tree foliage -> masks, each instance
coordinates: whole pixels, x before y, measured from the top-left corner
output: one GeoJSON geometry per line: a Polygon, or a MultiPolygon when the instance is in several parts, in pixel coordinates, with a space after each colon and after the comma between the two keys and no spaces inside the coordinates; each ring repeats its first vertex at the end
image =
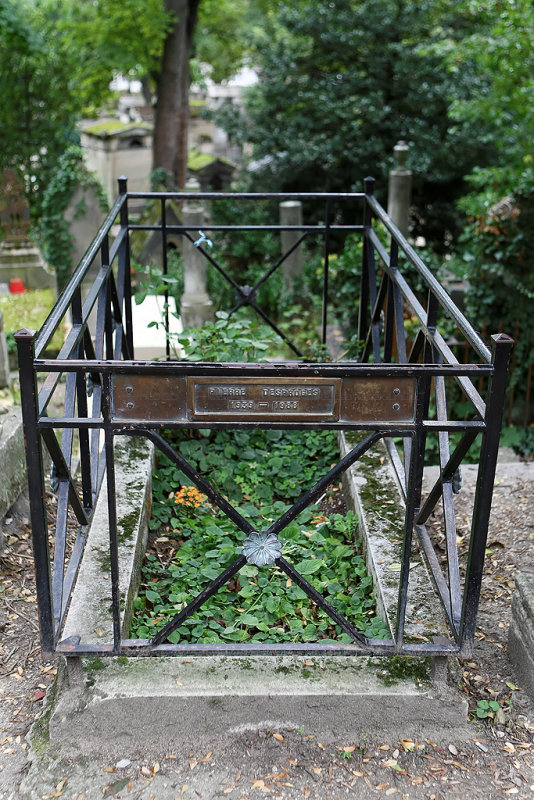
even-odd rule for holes
{"type": "Polygon", "coordinates": [[[449,207],[462,191],[462,176],[486,156],[472,127],[455,123],[448,111],[450,93],[467,100],[477,88],[478,76],[467,60],[460,75],[454,75],[445,68],[445,55],[435,45],[456,42],[473,31],[474,19],[457,5],[439,0],[416,2],[409,0],[302,0],[298,3],[278,4],[276,13],[267,14],[265,28],[257,37],[260,82],[247,95],[245,124],[237,123],[252,144],[255,160],[267,159],[265,169],[258,173],[261,183],[275,189],[360,190],[365,176],[372,173],[384,188],[393,148],[398,139],[406,139],[412,146],[418,225],[432,238],[439,239],[455,226],[449,207]]]}
{"type": "Polygon", "coordinates": [[[61,153],[75,137],[73,116],[75,105],[65,88],[68,84],[68,70],[53,40],[49,41],[39,27],[32,24],[30,6],[15,0],[0,0],[0,101],[2,109],[2,146],[0,150],[0,170],[10,167],[16,168],[23,179],[34,216],[38,216],[43,188],[50,176],[61,153]]]}

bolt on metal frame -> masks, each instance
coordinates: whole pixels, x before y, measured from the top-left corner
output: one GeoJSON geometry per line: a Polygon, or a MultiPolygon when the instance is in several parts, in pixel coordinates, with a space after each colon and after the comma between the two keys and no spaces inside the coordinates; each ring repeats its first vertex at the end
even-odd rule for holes
{"type": "MultiPolygon", "coordinates": [[[[16,334],[27,463],[41,640],[43,654],[86,655],[310,654],[431,655],[469,654],[473,646],[504,401],[508,361],[513,341],[504,334],[493,335],[489,348],[374,197],[374,180],[366,179],[364,192],[331,194],[129,193],[125,179],[119,179],[119,197],[38,334],[25,328],[16,334]],[[287,200],[323,202],[324,222],[299,226],[300,240],[270,267],[254,287],[241,286],[206,248],[198,247],[206,259],[234,288],[237,299],[232,312],[247,304],[300,356],[299,350],[260,307],[256,293],[298,245],[311,235],[322,236],[324,244],[322,342],[327,336],[331,234],[360,232],[364,240],[357,330],[363,349],[360,360],[335,363],[288,362],[256,364],[134,360],[129,236],[135,229],[161,232],[163,270],[167,271],[167,237],[172,231],[194,241],[197,232],[185,226],[166,224],[166,203],[190,200],[287,200]],[[115,477],[113,442],[118,435],[146,437],[166,455],[250,538],[249,546],[212,583],[149,640],[124,639],[121,632],[115,477]],[[369,639],[338,612],[282,555],[284,528],[379,440],[385,440],[406,504],[396,623],[391,639],[369,639]],[[368,434],[258,538],[250,523],[161,436],[162,428],[276,428],[357,430],[368,434]],[[236,574],[259,547],[266,564],[274,563],[351,638],[351,643],[169,643],[167,637],[236,574]],[[85,645],[76,637],[63,641],[62,631],[101,481],[107,481],[111,601],[113,612],[113,642],[85,645]],[[195,405],[205,383],[284,387],[326,386],[329,409],[314,412],[313,401],[306,414],[228,414],[208,409],[207,419],[195,405]],[[450,637],[425,643],[404,640],[411,548],[418,543],[423,552],[448,625],[450,637]],[[462,585],[455,521],[454,484],[458,468],[477,437],[481,446],[468,556],[462,585]],[[130,403],[121,404],[120,391],[138,386],[143,378],[156,394],[166,381],[182,398],[175,417],[141,410],[130,403]],[[412,386],[407,401],[413,410],[397,419],[400,402],[374,412],[350,399],[360,386],[380,394],[383,387],[412,386]],[[43,446],[48,450],[57,478],[57,510],[53,542],[47,524],[43,446]],[[421,493],[427,434],[438,433],[440,475],[426,497],[421,493]],[[459,363],[437,325],[446,317],[478,356],[475,362],[459,363]],[[447,566],[443,570],[426,523],[439,502],[443,503],[447,566]],[[131,224],[128,212],[129,199],[159,202],[161,219],[154,225],[131,224]],[[447,416],[448,380],[456,382],[471,405],[471,419],[453,420],[447,416]],[[399,268],[399,255],[426,287],[427,301],[424,307],[399,268]],[[48,344],[70,314],[72,325],[56,358],[44,357],[48,344]],[[363,224],[337,224],[335,209],[341,205],[363,208],[363,224]],[[66,381],[63,415],[48,415],[61,377],[66,381]],[[79,530],[67,556],[67,520],[69,510],[75,514],[79,530]],[[101,263],[96,279],[83,299],[82,283],[97,258],[101,263]],[[409,348],[403,320],[407,312],[418,329],[409,348]],[[73,474],[75,431],[79,450],[79,482],[73,474]],[[388,234],[389,246],[385,245],[375,229],[377,220],[388,234]],[[96,312],[96,336],[91,336],[88,321],[96,312]],[[461,433],[460,442],[451,450],[450,436],[461,433]],[[436,411],[430,414],[431,395],[436,411]]],[[[204,225],[205,231],[264,231],[297,230],[279,225],[204,225]]]]}

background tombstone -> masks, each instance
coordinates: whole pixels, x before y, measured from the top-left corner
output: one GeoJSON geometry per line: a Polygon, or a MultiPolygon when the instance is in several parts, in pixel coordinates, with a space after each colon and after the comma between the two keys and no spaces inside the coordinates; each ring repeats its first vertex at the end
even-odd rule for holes
{"type": "MultiPolygon", "coordinates": [[[[184,236],[182,250],[184,269],[184,292],[181,299],[180,311],[183,328],[200,327],[206,322],[213,319],[213,304],[206,291],[206,258],[192,242],[184,236]]],[[[196,240],[204,222],[204,209],[198,200],[188,200],[184,206],[182,216],[184,225],[193,227],[189,234],[196,240]]],[[[186,184],[185,190],[189,192],[199,190],[199,182],[195,179],[189,179],[186,184]]],[[[204,241],[203,248],[209,249],[209,245],[204,241]]]]}
{"type": "Polygon", "coordinates": [[[5,233],[5,238],[0,245],[0,283],[9,283],[11,279],[21,279],[25,287],[30,289],[55,288],[55,274],[45,263],[39,250],[29,238],[30,220],[29,206],[26,199],[22,182],[14,169],[8,169],[3,172],[0,182],[2,189],[0,193],[0,225],[5,233]]]}
{"type": "Polygon", "coordinates": [[[409,235],[409,215],[411,202],[412,186],[412,171],[405,166],[409,151],[409,146],[403,141],[399,141],[394,148],[394,153],[396,161],[396,166],[389,172],[388,201],[388,213],[391,218],[405,237],[409,235]]]}
{"type": "MultiPolygon", "coordinates": [[[[290,290],[294,288],[298,288],[302,272],[302,250],[299,245],[282,263],[282,269],[286,288],[290,290]]],[[[302,203],[299,201],[284,201],[279,204],[280,216],[280,224],[287,226],[302,226],[302,203]]],[[[302,231],[281,231],[281,249],[283,254],[290,250],[302,235],[302,231]]]]}

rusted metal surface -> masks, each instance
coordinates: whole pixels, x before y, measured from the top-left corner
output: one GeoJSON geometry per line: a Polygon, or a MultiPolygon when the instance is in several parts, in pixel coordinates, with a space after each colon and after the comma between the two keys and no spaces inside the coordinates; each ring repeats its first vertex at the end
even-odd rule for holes
{"type": "Polygon", "coordinates": [[[113,380],[113,413],[115,420],[141,420],[166,422],[191,421],[217,422],[222,420],[267,422],[284,420],[289,424],[300,421],[315,422],[327,421],[346,422],[408,422],[413,420],[416,389],[416,380],[409,378],[341,378],[335,379],[296,377],[259,379],[251,377],[235,378],[190,376],[116,375],[113,380]]]}

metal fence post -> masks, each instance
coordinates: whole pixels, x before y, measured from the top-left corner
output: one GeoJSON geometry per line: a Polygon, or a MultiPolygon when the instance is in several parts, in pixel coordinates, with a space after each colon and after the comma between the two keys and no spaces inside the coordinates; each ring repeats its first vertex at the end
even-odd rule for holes
{"type": "Polygon", "coordinates": [[[41,441],[38,428],[39,411],[36,375],[33,368],[35,353],[35,331],[23,329],[14,334],[17,341],[23,427],[25,441],[33,548],[35,563],[36,586],[39,614],[41,644],[44,658],[53,657],[54,647],[54,631],[50,560],[45,499],[44,473],[41,441]]]}
{"type": "Polygon", "coordinates": [[[406,160],[409,153],[409,146],[403,141],[399,141],[394,148],[394,153],[396,161],[396,167],[389,172],[388,197],[388,214],[406,238],[409,233],[409,214],[411,201],[412,185],[412,171],[405,166],[406,160]]]}
{"type": "Polygon", "coordinates": [[[507,378],[507,371],[513,340],[505,334],[492,335],[492,357],[494,372],[489,381],[487,406],[485,415],[486,429],[483,435],[475,497],[464,596],[463,614],[461,622],[460,637],[462,644],[462,654],[470,655],[473,646],[477,613],[479,603],[485,552],[502,421],[507,378]]]}

